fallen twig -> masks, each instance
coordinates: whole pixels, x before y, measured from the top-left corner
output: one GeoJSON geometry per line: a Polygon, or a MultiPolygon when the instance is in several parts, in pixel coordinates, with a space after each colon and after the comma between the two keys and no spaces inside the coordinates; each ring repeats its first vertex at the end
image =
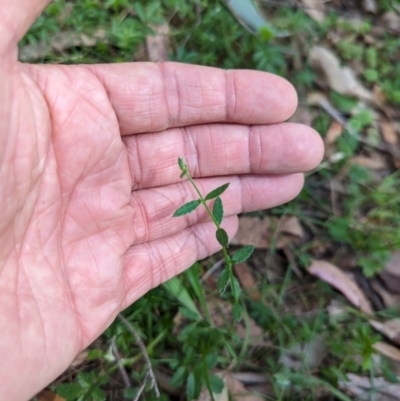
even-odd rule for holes
{"type": "Polygon", "coordinates": [[[118,317],[125,325],[134,337],[141,351],[146,363],[147,367],[147,373],[144,382],[135,399],[137,401],[138,398],[143,390],[149,376],[151,380],[151,384],[150,388],[153,389],[157,398],[160,397],[160,394],[150,360],[145,346],[139,335],[131,323],[119,313],[118,317]]]}
{"type": "MultiPolygon", "coordinates": [[[[150,375],[149,370],[148,372],[147,370],[146,375],[141,386],[138,391],[133,401],[138,401],[147,383],[148,379],[150,375]]],[[[159,397],[159,396],[160,395],[156,396],[159,397]]]]}
{"type": "Polygon", "coordinates": [[[129,388],[132,387],[129,377],[122,362],[122,360],[115,343],[115,338],[114,336],[111,342],[111,346],[112,352],[117,361],[118,367],[119,370],[123,379],[125,386],[129,388]]]}

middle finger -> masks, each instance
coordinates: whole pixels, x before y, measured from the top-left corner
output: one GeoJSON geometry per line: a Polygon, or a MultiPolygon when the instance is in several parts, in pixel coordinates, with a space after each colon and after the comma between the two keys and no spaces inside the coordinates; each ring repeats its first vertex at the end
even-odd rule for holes
{"type": "Polygon", "coordinates": [[[248,126],[231,124],[212,124],[170,129],[162,132],[134,135],[123,138],[128,151],[131,174],[133,182],[132,189],[138,189],[162,186],[179,182],[180,171],[177,162],[178,157],[183,157],[193,177],[206,177],[226,175],[255,174],[288,174],[307,171],[316,167],[322,158],[323,150],[322,141],[318,133],[311,128],[303,125],[291,123],[279,123],[281,124],[248,126]]]}

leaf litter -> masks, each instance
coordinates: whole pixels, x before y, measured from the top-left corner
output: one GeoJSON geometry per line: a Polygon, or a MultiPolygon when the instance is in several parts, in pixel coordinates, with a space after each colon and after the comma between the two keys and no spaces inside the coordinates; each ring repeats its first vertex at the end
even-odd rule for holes
{"type": "MultiPolygon", "coordinates": [[[[321,244],[310,250],[313,260],[308,271],[314,276],[328,283],[342,293],[352,305],[371,317],[370,322],[371,326],[390,340],[391,344],[380,341],[373,343],[374,350],[387,358],[397,361],[399,356],[400,327],[399,318],[377,318],[368,298],[355,280],[351,270],[355,262],[348,266],[331,263],[337,250],[333,244],[320,237],[317,229],[311,234],[312,218],[304,225],[309,216],[298,217],[286,214],[282,217],[270,216],[262,218],[245,216],[240,218],[239,230],[231,245],[245,245],[252,244],[259,250],[249,261],[234,266],[234,271],[247,297],[258,304],[265,300],[260,290],[260,273],[271,272],[276,268],[274,258],[279,259],[279,271],[270,282],[273,288],[284,283],[290,261],[288,255],[299,249],[311,238],[314,244],[318,240],[321,244]],[[265,259],[259,255],[265,252],[265,259]]],[[[332,91],[355,99],[357,108],[360,104],[377,110],[373,118],[382,139],[372,151],[365,132],[357,133],[358,147],[362,152],[349,158],[350,162],[370,171],[385,171],[391,169],[390,165],[398,163],[394,157],[399,150],[400,116],[396,107],[386,104],[387,99],[378,82],[372,87],[362,80],[363,69],[353,60],[343,60],[335,46],[343,34],[340,27],[333,27],[326,41],[315,38],[313,47],[305,47],[303,64],[308,59],[313,70],[317,75],[316,84],[322,92],[308,92],[308,99],[302,103],[302,114],[294,117],[309,125],[322,113],[327,113],[330,118],[327,124],[328,129],[324,138],[326,149],[325,161],[329,161],[328,167],[343,161],[342,145],[355,111],[342,111],[332,100],[332,91]],[[392,148],[385,148],[382,143],[388,144],[392,148]]],[[[75,47],[85,46],[90,48],[108,40],[101,29],[92,35],[64,32],[59,36],[54,36],[50,45],[40,42],[36,45],[20,48],[20,59],[29,61],[44,58],[49,52],[66,53],[75,47]]],[[[374,390],[375,400],[391,400],[394,393],[400,399],[397,387],[377,376],[373,383],[367,378],[349,372],[347,376],[349,386],[340,382],[340,387],[362,400],[369,391],[374,390]],[[375,390],[378,385],[390,389],[389,393],[375,390]]],[[[393,307],[399,304],[398,267],[398,257],[395,251],[377,279],[369,280],[371,287],[382,299],[386,307],[393,307]]],[[[151,61],[162,62],[167,60],[169,52],[173,51],[171,29],[168,24],[159,23],[150,26],[152,33],[147,35],[144,43],[146,56],[151,61]]],[[[253,384],[236,378],[246,374],[255,378],[258,372],[224,372],[226,387],[234,400],[259,401],[259,397],[249,394],[248,390],[253,384]]],[[[260,343],[272,350],[271,341],[265,336],[266,332],[255,319],[249,317],[247,327],[242,323],[236,323],[235,329],[242,341],[249,335],[251,348],[260,343]]],[[[341,3],[343,8],[347,7],[340,1],[327,2],[315,0],[301,0],[302,5],[310,17],[321,25],[331,9],[341,3]]],[[[231,315],[230,305],[211,296],[207,300],[215,326],[226,327],[226,317],[231,315]]],[[[293,355],[292,360],[281,362],[289,369],[297,372],[300,368],[295,359],[307,357],[304,352],[314,347],[315,340],[293,343],[287,354],[293,355]]],[[[328,305],[317,305],[316,310],[325,309],[331,317],[349,319],[348,306],[333,299],[328,305]]],[[[397,13],[390,11],[379,17],[377,24],[394,32],[400,32],[400,19],[397,13]]],[[[374,30],[369,36],[360,34],[358,38],[373,45],[378,44],[386,30],[374,30]]],[[[337,191],[336,212],[341,213],[343,197],[349,194],[348,186],[341,180],[340,185],[343,191],[337,191]]],[[[318,357],[327,349],[322,337],[323,348],[314,352],[315,360],[307,364],[318,371],[319,362],[318,357]]],[[[374,1],[362,1],[364,11],[374,14],[377,6],[374,1]]],[[[263,14],[258,11],[257,23],[270,26],[263,14]]],[[[345,247],[343,256],[355,261],[354,255],[345,247]]],[[[214,395],[221,401],[228,400],[228,392],[214,395]]],[[[255,385],[264,385],[272,379],[263,373],[263,382],[255,385]]],[[[185,317],[176,318],[177,326],[185,325],[185,317]]],[[[284,298],[282,310],[289,311],[291,307],[284,298]]],[[[248,29],[253,30],[252,23],[242,17],[242,23],[247,24],[248,29]]],[[[271,389],[264,394],[273,398],[274,393],[271,389]]],[[[238,7],[239,2],[229,2],[230,6],[238,7]]],[[[349,174],[349,169],[341,169],[341,174],[349,174]]],[[[301,289],[296,295],[300,300],[303,296],[301,289]]],[[[354,27],[361,26],[359,18],[354,27]]],[[[59,398],[50,401],[63,401],[59,398]]]]}

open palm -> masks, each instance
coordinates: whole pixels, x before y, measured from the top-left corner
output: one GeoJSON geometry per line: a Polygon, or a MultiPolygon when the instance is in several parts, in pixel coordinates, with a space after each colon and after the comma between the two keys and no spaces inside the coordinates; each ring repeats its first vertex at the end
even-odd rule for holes
{"type": "Polygon", "coordinates": [[[184,157],[200,187],[206,192],[228,181],[232,184],[223,197],[227,217],[223,225],[231,237],[235,232],[238,213],[275,206],[294,197],[303,185],[301,172],[314,167],[320,160],[322,148],[318,135],[307,127],[282,122],[293,113],[297,98],[290,84],[274,75],[248,71],[226,72],[216,69],[170,63],[81,66],[37,66],[18,64],[14,51],[9,51],[0,66],[0,208],[1,212],[0,229],[0,356],[1,399],[24,400],[65,370],[77,353],[92,342],[112,321],[119,312],[153,287],[184,270],[196,260],[205,257],[219,249],[213,226],[201,211],[186,218],[172,219],[175,208],[194,198],[191,186],[179,179],[178,156],[184,157]]]}

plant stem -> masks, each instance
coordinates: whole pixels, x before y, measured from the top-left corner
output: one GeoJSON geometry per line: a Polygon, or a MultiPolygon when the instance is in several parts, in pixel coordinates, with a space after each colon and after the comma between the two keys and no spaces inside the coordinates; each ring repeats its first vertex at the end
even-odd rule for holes
{"type": "Polygon", "coordinates": [[[207,212],[210,216],[217,227],[218,228],[220,228],[220,224],[218,222],[215,218],[212,212],[209,208],[204,198],[201,193],[196,184],[190,175],[188,171],[186,174],[186,175],[188,179],[192,185],[199,196],[199,198],[201,202],[204,206],[207,212]]]}
{"type": "MultiPolygon", "coordinates": [[[[225,246],[222,246],[222,249],[227,269],[228,269],[231,286],[232,294],[235,302],[238,302],[238,297],[234,283],[234,278],[232,266],[232,261],[229,255],[225,246]]],[[[204,207],[218,229],[221,229],[220,225],[216,219],[215,219],[214,215],[208,206],[206,201],[203,196],[193,179],[188,171],[183,174],[185,174],[191,184],[197,193],[199,197],[201,203],[204,207]]]]}

